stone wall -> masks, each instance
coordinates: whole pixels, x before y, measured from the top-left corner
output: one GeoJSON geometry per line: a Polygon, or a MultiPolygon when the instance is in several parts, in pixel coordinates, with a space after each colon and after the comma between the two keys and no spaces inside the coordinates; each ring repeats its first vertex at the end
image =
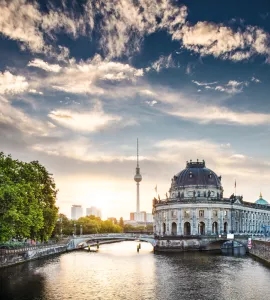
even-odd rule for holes
{"type": "MultiPolygon", "coordinates": [[[[194,237],[195,236],[183,237],[176,237],[178,236],[172,237],[164,237],[156,239],[155,251],[166,252],[172,252],[195,251],[221,251],[221,246],[228,240],[224,237],[219,238],[217,237],[204,237],[200,236],[194,237]]],[[[247,246],[247,238],[243,236],[234,240],[241,244],[246,248],[247,246]]]]}
{"type": "Polygon", "coordinates": [[[249,251],[250,254],[255,256],[269,263],[270,263],[270,242],[268,241],[254,241],[253,239],[252,243],[252,247],[249,251]]]}
{"type": "Polygon", "coordinates": [[[64,252],[68,249],[66,245],[49,245],[51,246],[36,247],[32,247],[27,249],[9,250],[1,250],[0,257],[0,268],[9,266],[13,265],[27,261],[55,254],[64,252]]]}

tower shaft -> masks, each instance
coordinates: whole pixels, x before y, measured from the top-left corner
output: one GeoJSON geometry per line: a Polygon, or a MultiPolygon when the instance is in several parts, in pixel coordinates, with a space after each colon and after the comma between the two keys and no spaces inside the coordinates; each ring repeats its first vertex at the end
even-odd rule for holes
{"type": "Polygon", "coordinates": [[[136,208],[136,212],[139,213],[140,211],[140,201],[139,186],[139,182],[137,182],[137,201],[136,205],[137,203],[136,208]]]}
{"type": "Polygon", "coordinates": [[[139,160],[139,147],[138,138],[137,141],[137,161],[136,172],[134,178],[134,179],[137,184],[136,190],[137,188],[136,195],[136,213],[139,213],[140,211],[140,200],[139,183],[142,179],[142,177],[140,173],[139,160]]]}

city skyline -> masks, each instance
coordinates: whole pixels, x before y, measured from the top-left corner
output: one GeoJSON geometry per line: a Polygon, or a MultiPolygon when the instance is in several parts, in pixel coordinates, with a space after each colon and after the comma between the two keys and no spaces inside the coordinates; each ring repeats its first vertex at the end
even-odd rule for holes
{"type": "Polygon", "coordinates": [[[269,100],[270,86],[270,9],[268,1],[236,1],[230,0],[216,5],[214,1],[171,1],[167,0],[155,1],[142,0],[136,1],[119,0],[116,4],[112,1],[77,1],[71,8],[56,1],[47,6],[47,1],[1,1],[0,38],[0,150],[16,159],[27,161],[37,160],[52,173],[59,191],[57,202],[61,212],[70,217],[70,208],[72,204],[101,207],[103,219],[110,217],[129,219],[129,213],[136,210],[136,187],[134,183],[134,169],[136,165],[136,138],[140,140],[140,166],[143,179],[140,185],[140,210],[150,212],[156,186],[161,199],[168,192],[170,179],[184,168],[187,160],[206,160],[206,166],[222,176],[225,198],[235,192],[235,180],[237,185],[237,194],[243,195],[245,201],[253,202],[258,199],[261,191],[264,199],[270,201],[270,104],[269,100]]]}

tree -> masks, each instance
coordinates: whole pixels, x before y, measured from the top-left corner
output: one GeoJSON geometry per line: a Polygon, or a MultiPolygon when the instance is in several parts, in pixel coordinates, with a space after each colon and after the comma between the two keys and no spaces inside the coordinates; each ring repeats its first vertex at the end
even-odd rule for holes
{"type": "Polygon", "coordinates": [[[0,241],[6,241],[13,237],[21,239],[28,238],[42,240],[47,240],[50,236],[54,228],[57,218],[58,209],[55,204],[57,192],[53,178],[48,172],[45,167],[41,165],[36,161],[28,163],[21,162],[17,160],[13,160],[10,156],[5,156],[1,151],[0,156],[0,222],[1,226],[0,237],[0,241]]]}
{"type": "Polygon", "coordinates": [[[120,225],[123,229],[124,225],[124,222],[122,217],[120,217],[119,223],[119,227],[120,225]]]}

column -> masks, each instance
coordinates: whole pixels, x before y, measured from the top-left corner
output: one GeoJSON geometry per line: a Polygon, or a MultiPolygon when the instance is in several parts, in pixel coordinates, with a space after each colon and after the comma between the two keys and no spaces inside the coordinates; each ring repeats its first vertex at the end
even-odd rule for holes
{"type": "Polygon", "coordinates": [[[207,208],[207,216],[206,223],[207,221],[206,227],[207,231],[206,229],[206,234],[211,235],[212,229],[212,221],[211,223],[212,215],[212,209],[207,208]]]}
{"type": "Polygon", "coordinates": [[[180,208],[178,211],[178,216],[177,221],[178,219],[177,224],[177,235],[181,235],[183,234],[182,231],[182,219],[181,214],[182,210],[180,208]]]}
{"type": "Polygon", "coordinates": [[[224,214],[222,209],[221,208],[218,212],[219,217],[218,220],[219,220],[218,223],[219,223],[218,226],[218,234],[221,234],[224,230],[224,225],[223,214],[224,214]]]}
{"type": "Polygon", "coordinates": [[[196,221],[196,210],[194,207],[192,210],[192,219],[191,230],[191,234],[193,235],[197,235],[198,233],[196,221]]]}

